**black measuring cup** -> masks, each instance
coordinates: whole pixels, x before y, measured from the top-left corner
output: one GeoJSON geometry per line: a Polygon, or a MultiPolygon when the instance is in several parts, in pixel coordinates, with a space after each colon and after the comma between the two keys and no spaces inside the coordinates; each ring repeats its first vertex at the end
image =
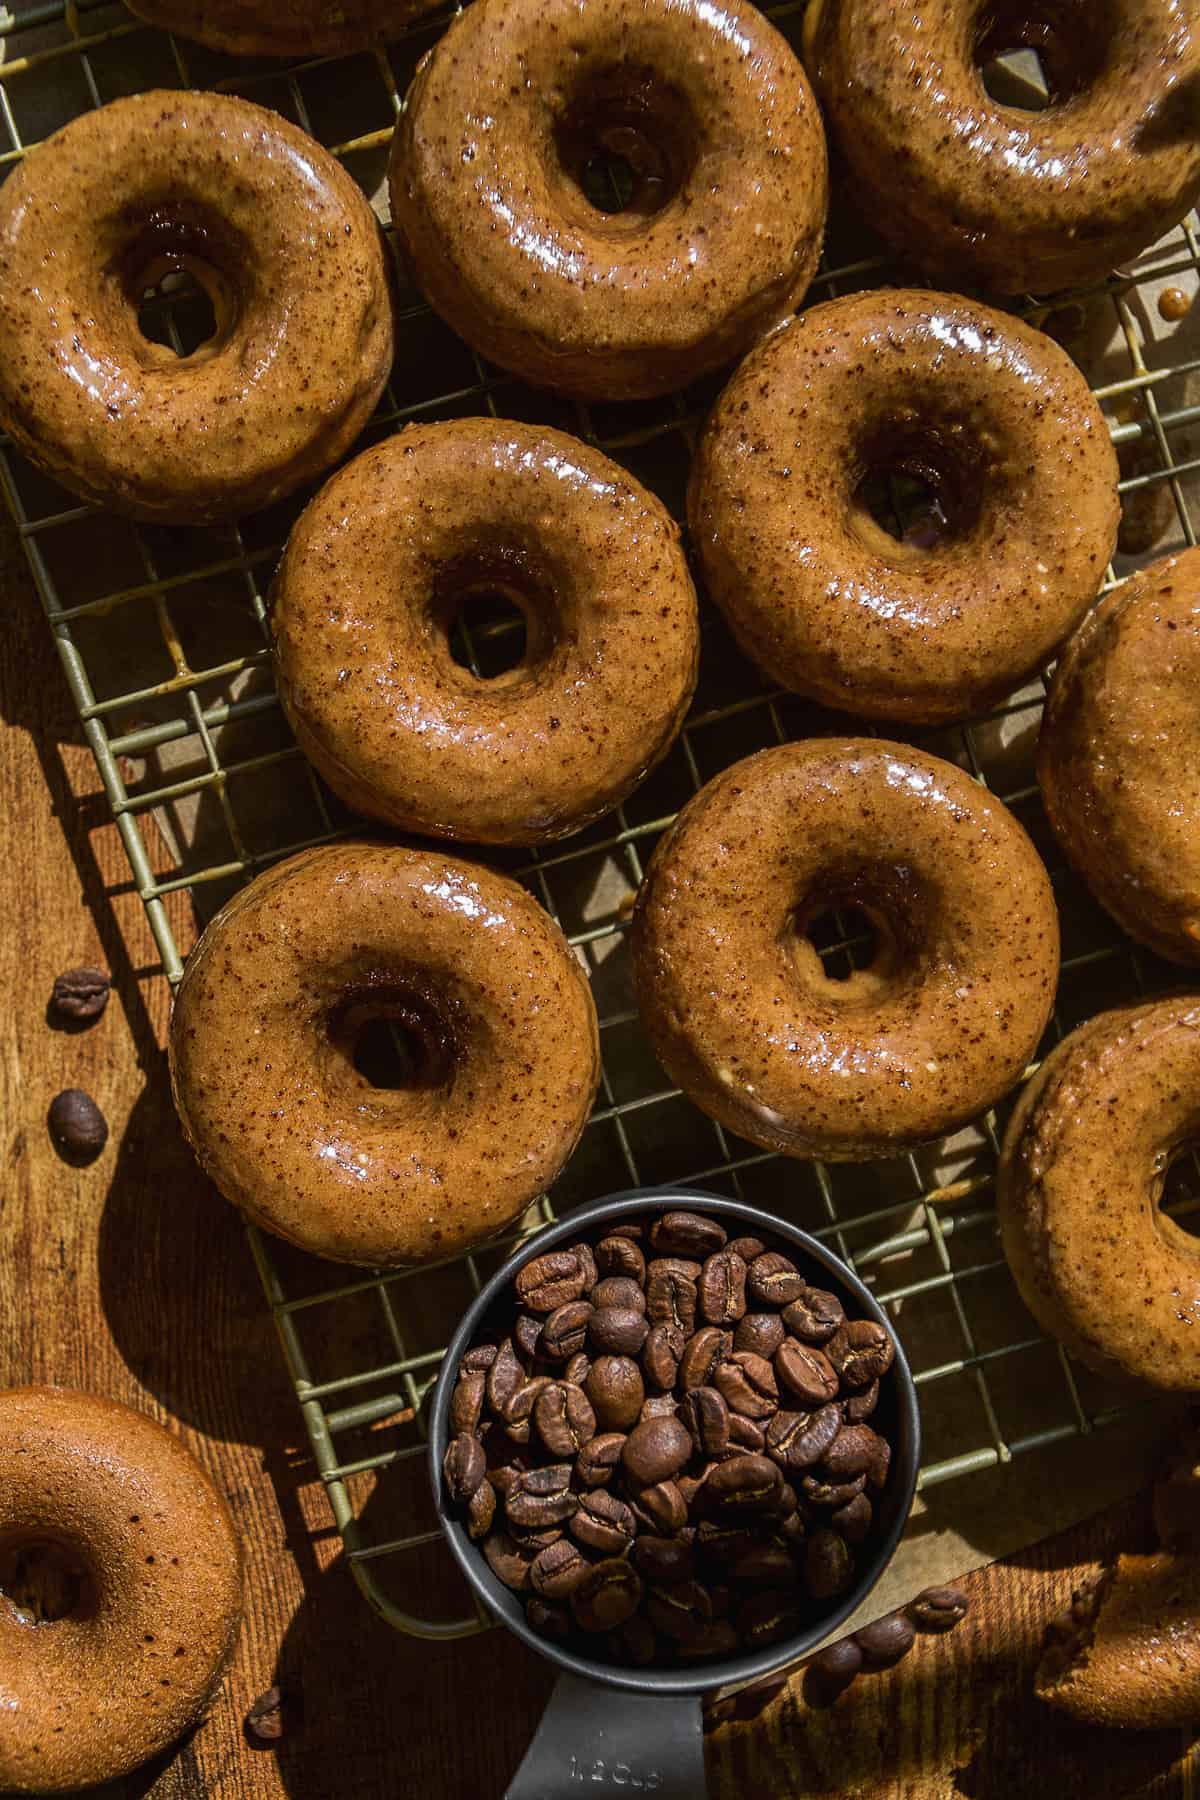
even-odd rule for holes
{"type": "Polygon", "coordinates": [[[911,1509],[919,1466],[920,1430],[915,1385],[899,1345],[872,1422],[891,1440],[892,1458],[887,1485],[876,1506],[877,1530],[855,1585],[827,1613],[795,1635],[768,1648],[691,1667],[650,1669],[615,1666],[544,1639],[528,1625],[521,1600],[497,1579],[446,1498],[441,1470],[448,1439],[448,1413],[457,1365],[492,1312],[516,1311],[513,1282],[523,1264],[553,1247],[603,1235],[600,1229],[621,1219],[679,1208],[716,1217],[732,1236],[763,1233],[794,1248],[801,1266],[842,1297],[849,1313],[888,1325],[881,1308],[859,1278],[820,1241],[770,1213],[692,1189],[632,1189],[579,1208],[524,1242],[492,1277],[464,1315],[448,1347],[430,1414],[430,1473],[438,1517],[454,1557],[484,1607],[532,1649],[562,1671],[524,1761],[507,1791],[507,1800],[567,1800],[568,1796],[619,1789],[658,1795],[663,1800],[703,1800],[705,1789],[701,1700],[731,1693],[777,1675],[802,1660],[863,1602],[892,1558],[911,1509]]]}

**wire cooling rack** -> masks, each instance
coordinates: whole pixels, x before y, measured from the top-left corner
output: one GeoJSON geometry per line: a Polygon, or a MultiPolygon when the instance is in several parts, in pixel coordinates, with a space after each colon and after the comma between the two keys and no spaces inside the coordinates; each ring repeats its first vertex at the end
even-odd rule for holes
{"type": "MultiPolygon", "coordinates": [[[[666,1084],[639,1034],[622,934],[648,854],[680,805],[721,767],[759,747],[845,723],[763,685],[705,609],[701,691],[675,750],[622,809],[567,844],[505,862],[560,921],[593,980],[605,1056],[601,1095],[578,1152],[557,1186],[522,1222],[520,1236],[588,1197],[622,1186],[686,1181],[769,1206],[831,1240],[887,1304],[905,1341],[923,1402],[926,1492],[1098,1427],[1115,1415],[1115,1397],[1033,1329],[999,1254],[990,1192],[999,1138],[994,1115],[932,1149],[863,1167],[786,1163],[730,1136],[666,1084]]],[[[290,741],[271,683],[263,594],[298,502],[219,530],[141,528],[81,504],[36,473],[0,438],[1,480],[169,980],[183,969],[166,897],[188,889],[202,918],[275,858],[344,833],[350,822],[290,741]]],[[[435,1378],[447,1330],[501,1251],[478,1252],[431,1274],[353,1272],[304,1258],[248,1227],[249,1239],[347,1557],[368,1600],[397,1627],[419,1636],[451,1637],[482,1628],[484,1617],[426,1618],[392,1593],[439,1531],[400,1510],[403,1525],[372,1531],[360,1498],[420,1469],[423,1399],[435,1378]]],[[[152,85],[217,87],[277,108],[333,149],[373,198],[381,191],[392,127],[416,61],[445,25],[446,14],[416,26],[385,52],[285,66],[223,58],[149,29],[106,0],[56,0],[0,13],[0,181],[35,143],[85,109],[152,85]]],[[[1200,419],[1189,385],[1200,369],[1197,337],[1156,337],[1149,301],[1167,282],[1194,290],[1200,255],[1194,217],[1124,279],[1025,312],[1067,339],[1094,378],[1122,458],[1128,533],[1154,554],[1197,541],[1188,506],[1199,465],[1185,435],[1200,419]]],[[[395,374],[367,440],[412,419],[489,413],[557,424],[604,448],[680,511],[689,451],[717,382],[660,403],[568,406],[485,366],[405,290],[395,374]]],[[[1031,756],[1044,688],[1040,680],[970,728],[908,735],[990,785],[1030,827],[1053,872],[1064,928],[1063,979],[1048,1043],[1098,1008],[1171,984],[1171,972],[1122,938],[1062,867],[1039,810],[1031,756]]],[[[813,301],[888,279],[886,266],[836,214],[813,301]]],[[[142,329],[181,350],[204,338],[195,297],[168,284],[145,297],[142,329]]],[[[834,916],[823,949],[830,970],[869,956],[869,947],[834,916]]],[[[462,635],[461,656],[478,670],[503,649],[504,622],[462,635]]],[[[770,15],[795,42],[803,3],[771,8],[770,15]]]]}

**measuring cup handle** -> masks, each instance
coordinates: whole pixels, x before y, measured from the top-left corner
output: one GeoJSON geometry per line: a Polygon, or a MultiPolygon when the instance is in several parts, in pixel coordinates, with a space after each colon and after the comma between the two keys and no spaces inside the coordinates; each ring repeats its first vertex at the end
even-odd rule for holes
{"type": "Polygon", "coordinates": [[[506,1794],[506,1800],[608,1800],[609,1796],[653,1795],[658,1800],[706,1800],[701,1703],[697,1696],[660,1696],[632,1693],[564,1674],[559,1677],[530,1747],[506,1794]]]}

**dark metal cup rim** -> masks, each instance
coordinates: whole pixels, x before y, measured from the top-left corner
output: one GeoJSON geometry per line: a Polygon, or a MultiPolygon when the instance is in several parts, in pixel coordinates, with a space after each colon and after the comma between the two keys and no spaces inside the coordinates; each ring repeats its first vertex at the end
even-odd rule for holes
{"type": "Polygon", "coordinates": [[[525,1240],[484,1286],[465,1313],[448,1346],[430,1412],[429,1469],[436,1511],[449,1548],[468,1583],[487,1609],[536,1652],[577,1676],[616,1688],[645,1694],[688,1695],[748,1685],[803,1659],[860,1606],[890,1562],[911,1512],[919,1465],[920,1427],[915,1385],[900,1342],[889,1376],[895,1380],[896,1427],[888,1486],[892,1517],[854,1587],[822,1618],[795,1635],[754,1653],[707,1662],[692,1669],[646,1669],[619,1667],[585,1657],[537,1634],[527,1623],[521,1599],[496,1578],[462,1522],[447,1504],[441,1469],[448,1438],[447,1424],[454,1372],[487,1313],[526,1262],[564,1240],[573,1241],[593,1232],[597,1225],[638,1212],[660,1212],[679,1207],[716,1216],[739,1227],[735,1235],[767,1233],[789,1241],[826,1272],[832,1286],[850,1297],[857,1311],[894,1331],[881,1307],[856,1274],[822,1242],[768,1211],[685,1187],[629,1189],[580,1207],[525,1240]]]}

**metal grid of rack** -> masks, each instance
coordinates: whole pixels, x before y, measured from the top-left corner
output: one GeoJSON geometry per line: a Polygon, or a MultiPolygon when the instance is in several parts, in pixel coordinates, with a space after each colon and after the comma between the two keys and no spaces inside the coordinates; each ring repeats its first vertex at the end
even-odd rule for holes
{"type": "MultiPolygon", "coordinates": [[[[911,1356],[926,1416],[925,1491],[1100,1426],[1114,1415],[1114,1396],[1037,1334],[1018,1302],[996,1241],[990,1194],[999,1136],[992,1114],[945,1145],[866,1167],[791,1164],[732,1138],[670,1088],[639,1037],[622,937],[648,854],[682,802],[720,767],[767,744],[825,729],[833,716],[764,686],[705,611],[701,689],[676,749],[622,809],[567,844],[505,862],[562,923],[594,983],[605,1055],[601,1094],[578,1153],[560,1183],[523,1221],[519,1237],[586,1196],[629,1185],[687,1182],[766,1204],[831,1240],[890,1308],[911,1356]]],[[[186,888],[202,917],[275,858],[344,833],[351,824],[291,743],[271,687],[264,592],[296,505],[205,532],[138,527],[81,504],[37,474],[0,438],[0,477],[169,980],[183,969],[167,897],[186,888]]],[[[396,1626],[419,1635],[452,1638],[489,1621],[418,1617],[393,1598],[381,1576],[440,1537],[433,1526],[372,1535],[356,1503],[358,1477],[385,1483],[423,1454],[422,1410],[454,1312],[480,1284],[496,1248],[457,1261],[458,1298],[414,1335],[413,1273],[352,1272],[295,1256],[248,1226],[250,1243],[348,1559],[368,1600],[396,1626]],[[324,1361],[329,1325],[354,1307],[353,1367],[324,1361]]],[[[141,25],[110,0],[51,0],[0,14],[0,180],[42,138],[84,109],[154,84],[215,87],[272,105],[331,147],[370,194],[380,186],[391,130],[413,65],[449,15],[421,22],[385,52],[284,66],[221,58],[141,25]]],[[[1195,285],[1200,249],[1194,216],[1129,277],[1026,313],[1061,330],[1102,319],[1115,328],[1119,357],[1096,387],[1123,458],[1125,503],[1150,506],[1156,552],[1197,541],[1187,491],[1200,466],[1182,436],[1200,417],[1187,392],[1200,354],[1164,359],[1147,339],[1140,294],[1167,279],[1195,285]]],[[[616,457],[679,511],[690,446],[716,384],[651,404],[582,407],[532,392],[474,357],[408,290],[403,296],[397,369],[369,436],[387,434],[409,419],[487,412],[562,425],[616,457]]],[[[1169,984],[1171,972],[1121,938],[1062,867],[1039,812],[1030,754],[1044,688],[1038,681],[970,727],[908,735],[989,784],[1031,828],[1053,872],[1064,921],[1063,980],[1049,1042],[1100,1006],[1169,984]]],[[[812,301],[886,280],[887,264],[854,243],[830,246],[812,301]]],[[[142,328],[182,349],[188,295],[148,294],[142,328]]],[[[836,918],[823,951],[829,967],[870,953],[836,918]]],[[[464,660],[492,656],[500,626],[464,639],[464,660]]],[[[794,42],[804,0],[767,10],[794,42]]]]}

